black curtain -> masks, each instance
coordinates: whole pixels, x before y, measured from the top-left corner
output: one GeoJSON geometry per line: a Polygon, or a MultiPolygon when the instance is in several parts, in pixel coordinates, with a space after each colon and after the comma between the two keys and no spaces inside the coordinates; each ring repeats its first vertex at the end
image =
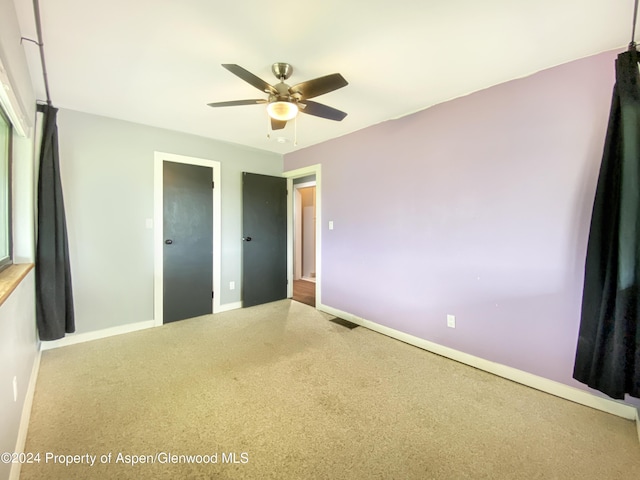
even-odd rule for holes
{"type": "Polygon", "coordinates": [[[640,291],[640,77],[638,69],[639,53],[633,48],[619,55],[616,62],[616,80],[604,150],[593,208],[586,260],[581,320],[573,375],[575,379],[616,399],[624,399],[625,393],[640,398],[640,291]]]}
{"type": "Polygon", "coordinates": [[[37,236],[36,259],[36,315],[40,340],[55,340],[75,331],[73,300],[65,214],[60,177],[58,145],[57,109],[49,105],[38,105],[38,111],[44,113],[43,126],[43,133],[39,163],[37,236]]]}

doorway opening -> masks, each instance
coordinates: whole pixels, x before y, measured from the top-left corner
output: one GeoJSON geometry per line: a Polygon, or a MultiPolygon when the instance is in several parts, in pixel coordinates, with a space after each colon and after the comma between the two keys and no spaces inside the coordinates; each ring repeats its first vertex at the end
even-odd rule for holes
{"type": "Polygon", "coordinates": [[[320,247],[321,237],[321,192],[320,164],[293,171],[285,172],[284,176],[288,178],[289,204],[289,230],[288,234],[289,268],[289,298],[316,307],[320,305],[321,277],[320,247]]]}
{"type": "Polygon", "coordinates": [[[316,230],[316,186],[315,175],[294,179],[294,259],[294,272],[293,299],[315,307],[316,260],[315,256],[316,230]]]}

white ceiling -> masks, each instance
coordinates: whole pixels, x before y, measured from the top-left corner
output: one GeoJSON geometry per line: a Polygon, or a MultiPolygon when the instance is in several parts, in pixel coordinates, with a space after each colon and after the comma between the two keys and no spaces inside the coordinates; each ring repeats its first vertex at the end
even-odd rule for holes
{"type": "MultiPolygon", "coordinates": [[[[626,48],[631,32],[633,0],[325,0],[310,2],[302,0],[226,0],[40,0],[44,47],[52,101],[55,106],[166,128],[280,153],[286,153],[427,108],[432,105],[565,62],[615,48],[626,48]],[[206,106],[211,102],[266,97],[262,93],[221,67],[222,62],[238,64],[270,83],[277,82],[270,69],[273,62],[289,62],[294,69],[290,85],[338,71],[350,82],[347,87],[313,99],[349,113],[341,123],[300,114],[297,123],[297,147],[293,145],[293,124],[275,135],[287,138],[285,144],[267,137],[267,116],[263,105],[216,108],[206,106]]],[[[25,41],[24,45],[38,99],[46,100],[37,46],[25,41]]],[[[36,39],[32,0],[14,0],[24,37],[36,39]]]]}

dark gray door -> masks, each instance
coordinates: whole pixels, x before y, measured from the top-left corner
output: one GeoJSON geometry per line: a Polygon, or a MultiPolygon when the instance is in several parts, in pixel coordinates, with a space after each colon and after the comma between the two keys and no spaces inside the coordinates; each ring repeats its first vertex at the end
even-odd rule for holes
{"type": "Polygon", "coordinates": [[[163,321],[166,323],[212,313],[213,263],[213,207],[212,168],[165,161],[163,165],[163,230],[164,234],[163,303],[163,321]]]}
{"type": "Polygon", "coordinates": [[[247,173],[243,174],[243,307],[247,307],[287,298],[287,243],[286,178],[247,173]]]}

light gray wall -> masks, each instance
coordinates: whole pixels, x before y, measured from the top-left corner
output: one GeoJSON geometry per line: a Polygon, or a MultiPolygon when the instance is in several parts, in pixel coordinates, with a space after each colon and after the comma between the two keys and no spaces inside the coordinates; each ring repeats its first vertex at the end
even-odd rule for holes
{"type": "MultiPolygon", "coordinates": [[[[34,275],[32,270],[0,308],[0,452],[11,452],[15,451],[21,417],[38,349],[38,343],[35,330],[34,275]],[[13,380],[15,376],[17,386],[17,400],[13,395],[13,380]]],[[[17,138],[14,143],[13,167],[14,255],[19,261],[29,262],[33,260],[33,159],[31,138],[17,138]]],[[[11,87],[18,99],[19,107],[28,118],[29,125],[33,125],[35,114],[35,100],[22,47],[16,14],[12,0],[0,0],[0,57],[11,81],[11,87]]],[[[8,478],[12,465],[0,463],[0,478],[8,478]]]]}
{"type": "MultiPolygon", "coordinates": [[[[35,276],[33,269],[0,308],[0,452],[14,452],[16,448],[16,443],[27,392],[37,353],[37,344],[35,328],[35,304],[34,300],[35,276]],[[14,402],[13,391],[13,380],[15,376],[17,385],[17,398],[14,402]]],[[[0,479],[9,478],[10,464],[0,463],[0,479]]]]}
{"type": "Polygon", "coordinates": [[[154,151],[158,151],[219,161],[221,165],[222,224],[221,305],[240,301],[241,289],[228,290],[229,281],[241,284],[241,172],[282,175],[282,156],[195,136],[64,109],[59,112],[60,162],[66,209],[75,304],[77,333],[81,333],[145,321],[153,320],[153,230],[145,228],[145,220],[153,218],[154,151]]]}

